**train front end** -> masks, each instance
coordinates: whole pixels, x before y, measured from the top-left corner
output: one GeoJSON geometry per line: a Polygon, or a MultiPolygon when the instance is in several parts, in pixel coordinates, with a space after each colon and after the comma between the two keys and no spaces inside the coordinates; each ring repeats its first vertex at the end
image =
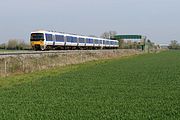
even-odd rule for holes
{"type": "Polygon", "coordinates": [[[35,33],[37,32],[32,32],[30,38],[31,48],[32,46],[33,50],[45,50],[46,46],[45,45],[45,38],[44,33],[37,33],[39,32],[35,33]]]}

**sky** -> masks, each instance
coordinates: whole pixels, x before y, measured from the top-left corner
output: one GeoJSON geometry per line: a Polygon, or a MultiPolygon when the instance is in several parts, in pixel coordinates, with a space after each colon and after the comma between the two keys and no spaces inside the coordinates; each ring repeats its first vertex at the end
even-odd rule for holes
{"type": "Polygon", "coordinates": [[[0,4],[0,43],[4,43],[11,39],[17,39],[26,41],[29,41],[30,32],[41,29],[66,32],[87,35],[93,35],[100,36],[103,32],[112,30],[117,32],[119,34],[138,34],[146,36],[152,41],[158,44],[168,44],[172,40],[176,40],[180,43],[180,0],[2,0],[0,4]]]}

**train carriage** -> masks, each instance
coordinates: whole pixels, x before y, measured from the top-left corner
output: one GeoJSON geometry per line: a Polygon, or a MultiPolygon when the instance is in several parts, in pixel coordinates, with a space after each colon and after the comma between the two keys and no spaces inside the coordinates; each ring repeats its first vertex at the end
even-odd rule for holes
{"type": "Polygon", "coordinates": [[[35,50],[41,50],[54,49],[58,48],[59,49],[93,49],[114,48],[118,48],[119,46],[119,44],[117,40],[112,40],[100,38],[84,36],[80,35],[70,34],[57,32],[47,31],[42,30],[44,31],[39,31],[31,32],[31,37],[30,39],[32,48],[35,50]]]}

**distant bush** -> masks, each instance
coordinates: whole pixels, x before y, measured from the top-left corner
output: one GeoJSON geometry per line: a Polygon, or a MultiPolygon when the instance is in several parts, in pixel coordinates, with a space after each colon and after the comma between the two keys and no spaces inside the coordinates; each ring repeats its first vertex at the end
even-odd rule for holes
{"type": "Polygon", "coordinates": [[[27,43],[21,40],[13,39],[10,40],[6,43],[4,43],[0,45],[0,49],[16,50],[24,50],[31,49],[30,44],[27,43]]]}
{"type": "Polygon", "coordinates": [[[2,44],[0,44],[0,49],[6,49],[6,44],[4,43],[2,44]]]}
{"type": "Polygon", "coordinates": [[[7,44],[7,49],[16,50],[18,47],[18,40],[12,39],[13,40],[9,40],[7,44]]]}
{"type": "Polygon", "coordinates": [[[173,49],[176,50],[180,49],[180,43],[179,45],[178,41],[174,40],[172,40],[169,46],[169,49],[173,49]]]}

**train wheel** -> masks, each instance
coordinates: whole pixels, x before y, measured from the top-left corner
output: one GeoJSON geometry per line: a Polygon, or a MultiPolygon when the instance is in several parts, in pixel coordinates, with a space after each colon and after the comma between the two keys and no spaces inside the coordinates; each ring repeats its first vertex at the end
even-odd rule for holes
{"type": "Polygon", "coordinates": [[[40,48],[43,52],[45,50],[44,46],[40,46],[40,48]]]}
{"type": "Polygon", "coordinates": [[[33,47],[33,50],[37,51],[40,50],[39,45],[38,47],[37,45],[33,47]]]}
{"type": "Polygon", "coordinates": [[[34,45],[32,49],[36,51],[37,50],[35,46],[34,45]]]}

